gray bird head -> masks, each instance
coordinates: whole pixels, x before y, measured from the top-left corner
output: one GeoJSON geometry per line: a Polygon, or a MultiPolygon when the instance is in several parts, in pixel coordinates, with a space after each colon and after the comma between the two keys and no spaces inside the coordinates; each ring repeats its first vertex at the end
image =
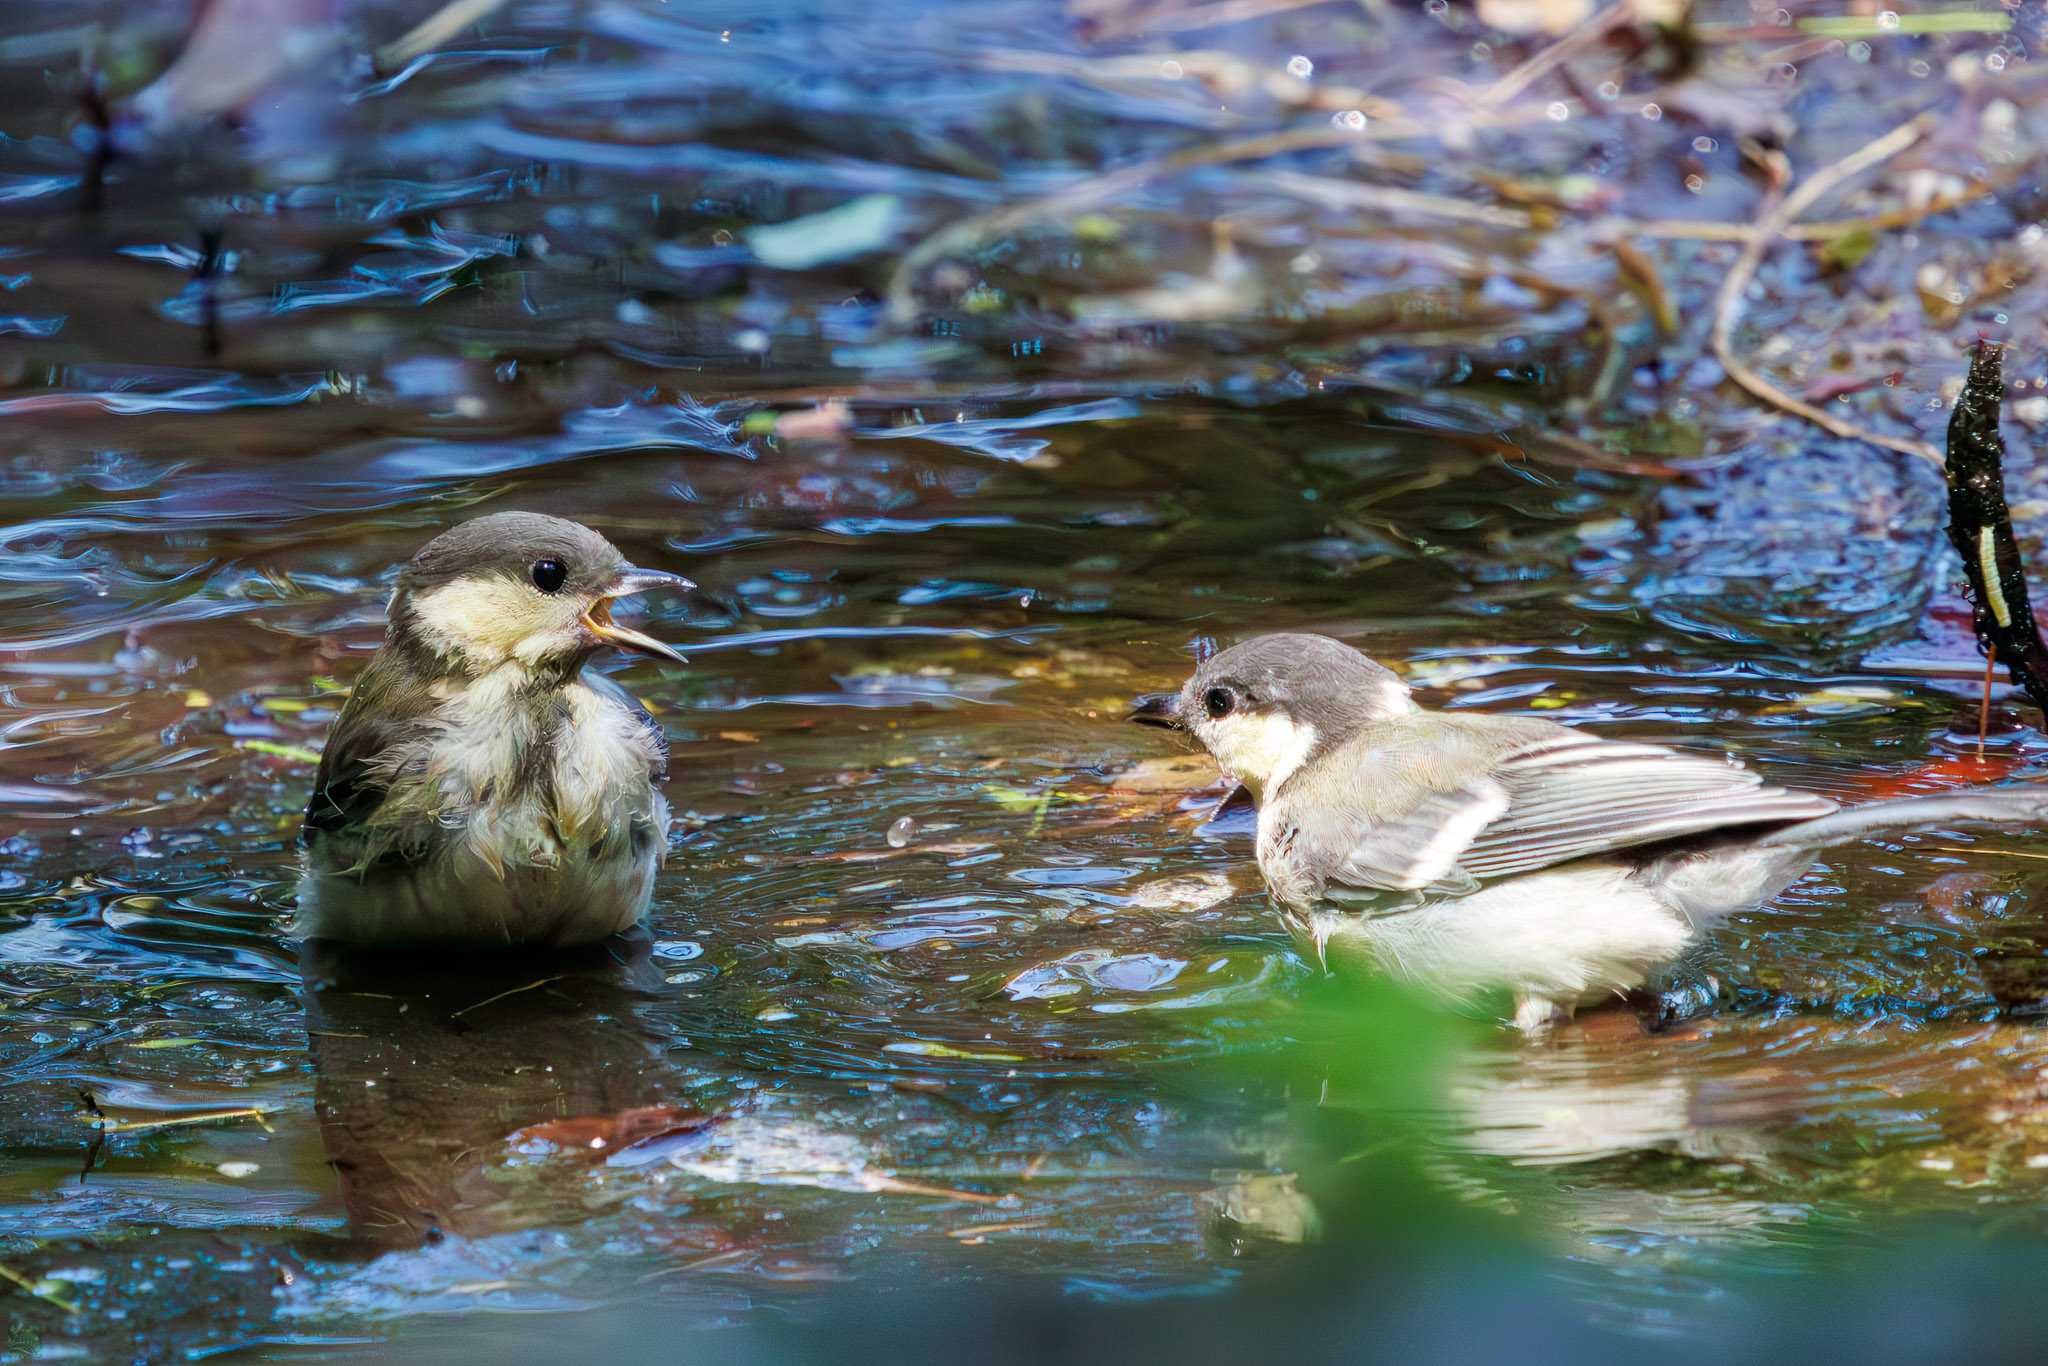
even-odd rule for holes
{"type": "Polygon", "coordinates": [[[1201,664],[1179,692],[1140,698],[1129,720],[1186,730],[1216,758],[1220,766],[1261,800],[1312,755],[1343,741],[1368,723],[1416,710],[1403,680],[1350,646],[1321,635],[1288,633],[1256,637],[1217,654],[1201,664]]]}
{"type": "Polygon", "coordinates": [[[657,588],[688,590],[695,586],[682,576],[634,567],[605,537],[575,522],[535,513],[505,511],[462,523],[431,541],[402,569],[388,610],[392,638],[429,655],[443,667],[478,675],[512,662],[546,674],[573,674],[597,649],[612,646],[679,662],[684,658],[670,646],[611,620],[608,605],[616,598],[657,588]]]}

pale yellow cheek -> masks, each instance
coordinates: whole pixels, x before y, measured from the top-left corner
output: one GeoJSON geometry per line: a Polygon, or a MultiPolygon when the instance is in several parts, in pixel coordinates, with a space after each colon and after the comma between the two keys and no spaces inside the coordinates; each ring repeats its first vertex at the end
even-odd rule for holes
{"type": "Polygon", "coordinates": [[[444,653],[456,653],[481,664],[517,658],[530,662],[575,646],[578,627],[573,605],[565,600],[546,598],[507,577],[493,576],[449,583],[416,598],[413,605],[418,626],[430,645],[444,653]]]}
{"type": "Polygon", "coordinates": [[[1285,780],[1305,760],[1314,747],[1316,736],[1313,726],[1299,725],[1280,713],[1266,713],[1245,717],[1233,717],[1210,723],[1204,738],[1221,765],[1259,793],[1285,780]]]}

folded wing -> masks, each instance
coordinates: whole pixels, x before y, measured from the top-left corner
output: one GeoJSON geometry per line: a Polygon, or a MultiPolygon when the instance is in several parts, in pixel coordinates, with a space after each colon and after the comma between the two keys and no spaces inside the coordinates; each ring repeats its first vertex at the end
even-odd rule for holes
{"type": "Polygon", "coordinates": [[[1832,799],[1773,786],[1727,759],[1602,738],[1557,727],[1499,753],[1481,777],[1452,790],[1430,790],[1365,824],[1337,864],[1330,881],[1358,888],[1468,890],[1474,879],[1497,878],[1603,853],[1729,827],[1801,820],[1836,811],[1832,799]]]}

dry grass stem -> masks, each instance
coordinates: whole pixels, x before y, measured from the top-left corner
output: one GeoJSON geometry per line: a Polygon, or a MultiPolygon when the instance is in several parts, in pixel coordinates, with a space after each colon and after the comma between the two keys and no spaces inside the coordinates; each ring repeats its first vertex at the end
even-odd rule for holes
{"type": "Polygon", "coordinates": [[[1840,436],[1941,463],[1942,454],[1927,442],[1884,435],[1839,418],[1782,390],[1735,354],[1733,331],[1742,314],[1744,295],[1769,246],[1799,216],[1842,183],[1890,159],[1920,140],[1934,125],[1933,116],[1924,113],[1896,127],[1843,158],[1814,172],[1792,189],[1762,218],[1716,294],[1711,347],[1724,370],[1738,385],[1756,397],[1840,436]]]}

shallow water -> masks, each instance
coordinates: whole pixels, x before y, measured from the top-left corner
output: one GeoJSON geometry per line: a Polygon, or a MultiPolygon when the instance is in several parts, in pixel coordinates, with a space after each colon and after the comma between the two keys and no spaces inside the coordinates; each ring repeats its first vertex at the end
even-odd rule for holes
{"type": "MultiPolygon", "coordinates": [[[[0,505],[0,1260],[32,1288],[6,1292],[13,1352],[80,1344],[128,1356],[446,1340],[443,1316],[656,1304],[752,1332],[872,1280],[978,1297],[1040,1286],[1103,1302],[1234,1290],[1304,1239],[1378,1236],[1357,1205],[1302,1195],[1295,1178],[1399,1136],[1431,1201],[1474,1209],[1603,1330],[1682,1330],[1768,1272],[1906,1215],[2032,1215],[2047,1187],[2038,835],[1940,832],[1838,850],[1777,902],[1721,931],[1682,979],[1698,1017],[1654,1034],[1628,1009],[1596,1012],[1535,1048],[1477,1021],[1417,1020],[1332,1066],[1326,992],[1264,908],[1242,817],[1207,822],[1212,775],[1119,719],[1130,696],[1183,678],[1193,642],[1288,626],[1340,634],[1405,672],[1429,700],[1730,751],[1779,779],[1850,796],[2041,772],[2045,745],[2007,701],[1978,767],[1972,653],[1955,628],[1933,468],[1765,420],[1640,327],[1628,382],[1588,407],[1602,352],[1578,303],[1501,282],[1459,303],[1391,238],[1318,227],[1241,167],[1066,205],[1059,234],[990,230],[971,259],[993,304],[919,313],[908,246],[946,223],[1070,187],[1081,170],[1295,124],[1295,106],[1254,94],[1236,112],[1147,83],[1077,79],[1059,63],[1102,52],[1046,8],[515,5],[473,43],[379,83],[348,62],[317,65],[241,130],[130,131],[89,211],[60,59],[102,15],[47,6],[1,46],[0,505]],[[380,635],[394,565],[454,517],[511,506],[573,515],[705,592],[648,604],[649,629],[687,649],[688,669],[608,662],[668,731],[677,826],[645,940],[585,958],[410,971],[306,958],[284,936],[299,820],[326,725],[380,635]],[[853,260],[769,269],[743,234],[862,194],[892,195],[908,226],[853,260]],[[1136,291],[1238,288],[1198,205],[1238,194],[1256,316],[1168,317],[1136,291]],[[1394,1065],[1412,1031],[1435,1063],[1415,1076],[1394,1065]],[[911,321],[889,311],[911,269],[911,321]]],[[[1474,80],[1467,34],[1311,12],[1229,30],[1249,62],[1314,50],[1322,79],[1365,81],[1391,43],[1474,80]]],[[[1862,420],[1935,437],[1951,339],[1914,336],[1898,388],[1858,394],[1862,420]]],[[[134,19],[109,29],[109,66],[161,69],[177,35],[134,19]]],[[[1670,186],[1621,176],[1633,213],[1678,212],[1670,186]]],[[[1593,135],[1621,172],[1653,151],[1634,129],[1593,135]]],[[[1968,216],[1928,233],[1923,253],[1973,250],[1968,216]]],[[[1738,186],[1720,183],[1684,213],[1736,212],[1738,186]]],[[[1534,142],[1501,147],[1506,164],[1559,156],[1534,142]]]]}

